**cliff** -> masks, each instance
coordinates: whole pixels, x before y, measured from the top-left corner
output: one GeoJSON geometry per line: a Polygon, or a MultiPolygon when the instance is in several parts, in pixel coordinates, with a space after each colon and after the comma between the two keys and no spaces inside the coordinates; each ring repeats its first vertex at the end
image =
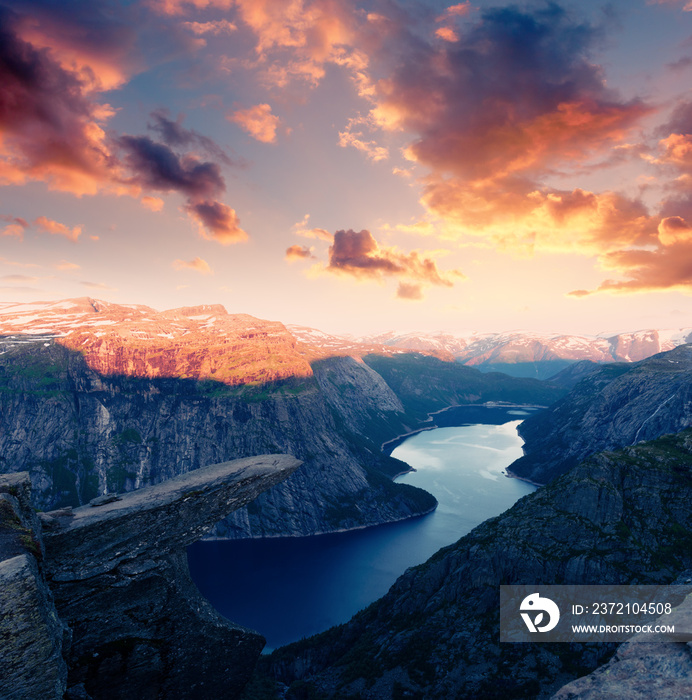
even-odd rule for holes
{"type": "Polygon", "coordinates": [[[2,671],[0,675],[0,697],[10,700],[26,700],[30,698],[61,699],[66,687],[67,667],[63,657],[63,649],[69,645],[71,632],[59,618],[52,594],[40,569],[44,553],[40,524],[30,505],[30,483],[26,472],[0,476],[0,648],[2,652],[2,671]]]}
{"type": "Polygon", "coordinates": [[[143,698],[238,697],[265,642],[260,635],[226,621],[202,598],[189,577],[185,548],[205,534],[223,515],[250,502],[257,494],[289,476],[301,463],[286,455],[267,455],[205,467],[154,486],[131,493],[97,499],[90,505],[40,514],[40,521],[23,524],[32,512],[29,502],[29,479],[26,473],[0,478],[0,504],[6,504],[0,527],[1,538],[14,522],[29,550],[13,557],[16,542],[0,540],[0,553],[7,557],[0,564],[0,597],[3,673],[0,677],[0,696],[25,700],[29,698],[81,698],[143,698]]]}
{"type": "Polygon", "coordinates": [[[386,595],[344,625],[279,650],[264,662],[267,675],[293,687],[287,697],[358,697],[362,700],[405,697],[436,698],[547,698],[566,683],[593,670],[610,656],[614,645],[524,644],[499,644],[499,585],[504,584],[668,584],[692,564],[692,513],[688,507],[692,493],[692,430],[615,452],[597,454],[547,486],[520,500],[509,511],[480,525],[468,535],[402,575],[386,595]]]}
{"type": "Polygon", "coordinates": [[[430,358],[368,358],[368,364],[352,357],[336,357],[313,362],[309,376],[296,376],[269,383],[233,385],[209,379],[188,379],[102,374],[90,368],[87,357],[50,338],[32,341],[8,341],[0,358],[0,472],[30,471],[36,505],[45,509],[84,504],[100,494],[138,489],[212,463],[270,452],[290,453],[305,463],[300,472],[218,525],[216,536],[229,537],[306,535],[390,522],[424,513],[435,507],[435,499],[422,490],[392,482],[390,477],[408,466],[381,453],[381,444],[418,426],[429,410],[480,399],[547,403],[561,395],[561,390],[533,380],[519,380],[501,375],[483,375],[476,370],[430,358]]]}
{"type": "MultiPolygon", "coordinates": [[[[553,696],[552,700],[651,700],[678,700],[692,697],[692,656],[689,643],[684,641],[654,642],[649,641],[638,635],[619,646],[611,660],[592,673],[565,685],[553,696]]],[[[670,613],[655,620],[652,624],[674,625],[676,630],[692,631],[692,595],[688,597],[670,613]]],[[[689,585],[692,581],[688,572],[677,581],[689,585]]]]}
{"type": "Polygon", "coordinates": [[[568,394],[545,411],[530,417],[520,425],[520,433],[525,441],[524,456],[508,467],[512,473],[539,483],[544,483],[568,470],[589,455],[599,451],[616,449],[654,438],[664,434],[677,432],[692,425],[692,345],[683,345],[637,363],[606,365],[587,374],[568,394]]]}

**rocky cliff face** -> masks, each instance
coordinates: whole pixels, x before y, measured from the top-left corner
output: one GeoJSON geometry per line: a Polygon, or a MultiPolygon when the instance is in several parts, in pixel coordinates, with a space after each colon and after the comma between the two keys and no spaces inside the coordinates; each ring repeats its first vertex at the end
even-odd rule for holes
{"type": "Polygon", "coordinates": [[[2,670],[0,674],[0,697],[10,700],[26,700],[30,698],[41,698],[47,700],[61,700],[66,687],[67,668],[62,651],[69,646],[71,633],[66,624],[59,619],[52,594],[40,569],[45,554],[40,525],[30,505],[30,483],[27,473],[0,475],[0,643],[2,670]]]}
{"type": "Polygon", "coordinates": [[[688,506],[692,493],[692,430],[614,452],[595,455],[562,477],[521,500],[505,513],[484,523],[454,544],[437,552],[427,563],[407,571],[382,598],[341,627],[276,651],[266,663],[267,674],[293,687],[287,697],[362,698],[537,698],[548,697],[567,682],[594,669],[611,655],[614,645],[524,644],[499,644],[499,585],[504,584],[668,584],[692,564],[692,514],[688,506]]]}
{"type": "Polygon", "coordinates": [[[511,472],[539,483],[544,483],[569,469],[589,455],[599,451],[615,449],[684,429],[692,424],[692,346],[684,345],[637,363],[608,365],[588,374],[568,395],[543,412],[527,419],[519,428],[524,441],[525,456],[510,465],[511,472]]]}
{"type": "Polygon", "coordinates": [[[218,534],[228,536],[302,535],[392,521],[431,510],[436,501],[424,491],[392,483],[384,474],[401,471],[404,467],[379,452],[379,442],[358,433],[363,422],[378,420],[394,435],[403,431],[398,398],[369,367],[350,358],[335,358],[316,365],[315,376],[291,379],[269,385],[234,387],[218,382],[161,378],[153,379],[101,375],[89,368],[82,354],[71,352],[53,340],[10,347],[0,358],[0,471],[26,470],[30,471],[37,505],[48,508],[85,503],[100,494],[126,491],[157,483],[208,464],[268,452],[290,453],[306,463],[299,474],[220,526],[218,534]]]}
{"type": "Polygon", "coordinates": [[[266,452],[290,453],[305,463],[300,472],[218,526],[216,535],[226,537],[306,535],[395,521],[431,510],[436,502],[429,494],[413,487],[393,483],[390,477],[408,467],[380,453],[381,444],[417,426],[429,412],[457,403],[498,400],[549,404],[560,395],[560,390],[538,382],[485,374],[459,365],[417,355],[363,360],[349,357],[334,357],[313,362],[309,376],[294,376],[270,383],[234,385],[214,380],[102,374],[89,367],[89,358],[50,337],[31,342],[26,338],[7,340],[0,358],[0,472],[27,470],[31,475],[37,505],[46,508],[80,505],[101,494],[133,490],[209,464],[266,452]]]}
{"type": "Polygon", "coordinates": [[[0,476],[0,634],[2,662],[0,697],[15,700],[47,700],[72,699],[237,697],[249,677],[265,641],[260,635],[226,621],[207,604],[190,580],[185,547],[203,536],[223,515],[242,506],[296,470],[300,463],[287,455],[266,455],[206,467],[155,486],[120,496],[101,497],[85,507],[35,514],[30,504],[30,481],[27,472],[0,476]]]}

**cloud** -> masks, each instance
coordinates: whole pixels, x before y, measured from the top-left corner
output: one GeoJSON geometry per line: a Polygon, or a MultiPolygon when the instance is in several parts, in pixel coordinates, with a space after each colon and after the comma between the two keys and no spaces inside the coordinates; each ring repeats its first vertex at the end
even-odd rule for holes
{"type": "Polygon", "coordinates": [[[450,287],[453,285],[452,277],[463,278],[461,274],[455,270],[443,273],[438,270],[435,261],[427,257],[423,257],[416,251],[409,253],[402,253],[393,248],[380,247],[370,232],[364,229],[359,232],[351,230],[340,230],[335,233],[333,243],[329,249],[328,264],[325,269],[329,272],[347,275],[355,278],[381,280],[386,277],[407,277],[419,282],[450,287]]]}
{"type": "Polygon", "coordinates": [[[23,275],[17,274],[12,275],[8,275],[0,276],[0,280],[5,282],[16,283],[20,283],[29,284],[36,283],[40,278],[32,276],[23,275]]]}
{"type": "Polygon", "coordinates": [[[60,235],[76,243],[79,237],[82,233],[82,226],[77,226],[72,228],[43,216],[36,218],[35,224],[40,231],[54,235],[60,235]]]}
{"type": "Polygon", "coordinates": [[[304,246],[293,245],[286,249],[285,259],[290,262],[307,259],[315,259],[311,249],[304,246]]]}
{"type": "Polygon", "coordinates": [[[6,258],[0,256],[0,263],[4,265],[15,267],[28,268],[39,268],[42,266],[34,263],[21,263],[14,261],[9,260],[6,258]]]}
{"type": "Polygon", "coordinates": [[[0,234],[4,236],[9,236],[18,238],[22,241],[25,229],[29,226],[27,221],[20,217],[0,216],[0,221],[3,221],[7,223],[2,229],[0,234]]]}
{"type": "Polygon", "coordinates": [[[235,0],[150,0],[149,5],[155,10],[164,14],[173,15],[180,15],[190,9],[201,10],[213,9],[224,10],[228,10],[233,7],[235,0]]]}
{"type": "MultiPolygon", "coordinates": [[[[561,208],[552,204],[555,197],[566,201],[571,196],[545,184],[557,172],[572,174],[586,171],[612,152],[653,108],[639,99],[624,99],[607,86],[601,69],[591,57],[602,36],[601,29],[575,20],[570,13],[552,2],[530,10],[511,6],[482,9],[477,20],[454,27],[459,41],[425,41],[415,30],[412,18],[396,39],[399,50],[389,52],[396,60],[387,76],[376,82],[370,118],[383,129],[405,132],[414,136],[405,151],[407,158],[429,168],[422,201],[432,216],[458,225],[456,235],[476,234],[489,237],[491,241],[533,238],[537,247],[546,240],[553,249],[563,247],[578,250],[572,241],[574,216],[561,216],[561,208]]],[[[626,202],[618,193],[595,193],[590,208],[606,210],[613,207],[636,213],[637,201],[626,202]]],[[[600,239],[613,246],[600,221],[592,220],[589,233],[578,238],[587,242],[588,254],[600,239]]],[[[637,212],[629,244],[642,236],[637,212]]],[[[618,228],[612,237],[622,238],[627,226],[618,228]]]]}
{"type": "Polygon", "coordinates": [[[453,28],[446,26],[443,27],[439,27],[435,32],[435,35],[440,38],[446,41],[451,42],[457,42],[459,39],[459,35],[453,28]]]}
{"type": "Polygon", "coordinates": [[[398,286],[396,295],[398,299],[415,300],[419,300],[423,299],[423,291],[420,284],[400,282],[398,286]]]}
{"type": "MultiPolygon", "coordinates": [[[[214,235],[218,240],[230,238],[233,209],[215,201],[226,188],[219,163],[235,164],[213,140],[183,126],[182,116],[173,122],[162,109],[151,113],[150,128],[160,136],[161,142],[146,136],[117,135],[104,129],[115,110],[108,104],[96,101],[97,92],[120,87],[139,68],[142,54],[140,43],[162,37],[160,26],[156,29],[137,6],[129,6],[116,16],[97,3],[80,3],[73,0],[53,4],[37,0],[7,0],[16,11],[0,9],[0,184],[22,184],[28,181],[45,181],[49,187],[79,195],[109,192],[139,197],[144,205],[155,211],[163,207],[160,198],[143,195],[142,191],[179,192],[188,198],[188,209],[202,208],[195,218],[204,222],[211,216],[204,207],[215,205],[219,215],[214,235]],[[205,160],[189,149],[204,152],[214,160],[205,160]],[[226,230],[220,227],[225,212],[226,230]]],[[[158,48],[159,56],[169,56],[186,46],[172,29],[158,48]]],[[[79,227],[70,230],[42,217],[36,224],[43,230],[77,240],[79,227]]],[[[2,233],[21,237],[20,223],[11,222],[2,233]]]]}
{"type": "Polygon", "coordinates": [[[19,17],[0,7],[0,138],[0,183],[20,184],[28,180],[43,180],[53,188],[79,194],[93,194],[112,181],[113,160],[102,125],[114,112],[108,105],[97,103],[87,95],[84,84],[77,75],[64,69],[47,50],[37,48],[18,36],[19,17]]]}
{"type": "Polygon", "coordinates": [[[179,148],[184,147],[198,146],[209,155],[228,165],[233,165],[233,162],[222,148],[212,139],[199,133],[193,129],[188,129],[183,126],[184,116],[180,114],[175,121],[169,119],[167,111],[163,109],[153,111],[150,115],[152,122],[148,124],[149,128],[159,134],[163,142],[170,146],[179,148]]]}
{"type": "Polygon", "coordinates": [[[648,0],[647,4],[652,5],[658,4],[673,5],[683,5],[683,11],[692,11],[692,2],[685,0],[648,0]]]}
{"type": "Polygon", "coordinates": [[[600,292],[620,292],[625,293],[675,290],[692,293],[692,225],[680,216],[672,216],[661,219],[658,228],[658,239],[656,248],[631,248],[612,251],[599,257],[599,262],[604,269],[614,271],[623,276],[624,280],[607,279],[596,290],[574,290],[570,296],[581,297],[600,292]]]}
{"type": "Polygon", "coordinates": [[[70,262],[65,260],[63,260],[53,266],[60,271],[70,271],[77,270],[81,269],[81,266],[75,263],[70,262]]]}
{"type": "Polygon", "coordinates": [[[657,223],[641,200],[612,192],[596,193],[578,188],[570,191],[547,188],[539,189],[530,181],[512,179],[475,184],[470,187],[454,179],[430,181],[424,189],[422,200],[426,207],[450,225],[450,236],[455,236],[460,227],[466,235],[482,235],[489,244],[503,249],[531,254],[536,250],[595,254],[633,244],[646,244],[655,240],[657,223]]]}
{"type": "Polygon", "coordinates": [[[276,131],[280,123],[280,119],[271,113],[271,105],[266,104],[259,104],[244,110],[238,110],[227,115],[228,120],[237,124],[254,138],[259,141],[265,143],[276,143],[276,131]]]}
{"type": "Polygon", "coordinates": [[[222,203],[215,201],[198,201],[188,203],[185,209],[200,225],[200,233],[204,238],[217,241],[223,245],[228,245],[246,240],[249,236],[240,226],[240,222],[235,210],[222,203]]]}
{"type": "Polygon", "coordinates": [[[228,20],[214,20],[216,21],[200,22],[184,22],[182,25],[197,35],[205,35],[209,34],[213,35],[230,34],[237,31],[237,26],[228,20]]]}
{"type": "Polygon", "coordinates": [[[190,261],[185,261],[177,258],[172,264],[172,267],[177,270],[181,270],[190,269],[204,275],[210,275],[214,273],[207,262],[201,258],[197,257],[190,261]]]}
{"type": "Polygon", "coordinates": [[[156,212],[161,211],[164,205],[164,201],[160,198],[149,196],[143,196],[140,200],[143,206],[151,211],[156,212]]]}
{"type": "Polygon", "coordinates": [[[116,13],[99,2],[85,3],[80,0],[63,0],[59,3],[48,0],[4,0],[3,5],[12,8],[16,19],[15,26],[21,38],[39,50],[45,50],[60,67],[77,77],[85,92],[93,93],[119,88],[135,73],[141,68],[142,53],[138,44],[142,36],[147,30],[141,11],[137,6],[120,4],[116,13]]]}
{"type": "Polygon", "coordinates": [[[355,118],[350,118],[344,131],[339,132],[339,146],[344,147],[353,147],[365,153],[368,158],[374,162],[376,162],[387,159],[389,156],[388,148],[380,146],[373,140],[364,140],[364,134],[363,130],[356,127],[361,126],[370,126],[368,119],[360,116],[355,118]]]}
{"type": "Polygon", "coordinates": [[[293,225],[292,230],[298,235],[307,238],[311,238],[326,241],[331,243],[333,240],[333,235],[323,228],[308,228],[309,224],[310,215],[306,214],[303,220],[293,225]]]}
{"type": "Polygon", "coordinates": [[[130,136],[126,135],[119,138],[119,143],[126,153],[125,162],[132,173],[130,181],[144,188],[167,192],[178,191],[192,197],[203,197],[214,196],[225,190],[225,183],[218,164],[210,161],[201,161],[192,155],[179,156],[167,145],[153,140],[147,136],[130,136]]]}

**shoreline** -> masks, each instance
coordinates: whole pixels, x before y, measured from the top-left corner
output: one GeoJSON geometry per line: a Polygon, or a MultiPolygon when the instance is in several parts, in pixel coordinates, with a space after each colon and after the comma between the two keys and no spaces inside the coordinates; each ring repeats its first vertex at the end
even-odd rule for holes
{"type": "Polygon", "coordinates": [[[539,488],[546,485],[539,483],[527,478],[519,476],[507,468],[505,470],[505,474],[507,478],[511,478],[526,482],[539,488]]]}
{"type": "MultiPolygon", "coordinates": [[[[439,428],[442,426],[435,425],[433,417],[451,410],[461,408],[487,408],[506,409],[517,408],[544,409],[546,406],[535,404],[519,404],[507,402],[496,402],[490,401],[485,403],[463,404],[458,404],[446,407],[429,413],[423,423],[431,422],[431,425],[427,425],[395,437],[382,443],[380,448],[382,452],[390,456],[394,449],[406,439],[422,432],[439,428]]],[[[392,480],[401,475],[415,470],[411,469],[397,474],[392,477],[392,480]]],[[[458,428],[471,423],[461,423],[458,428]]]]}
{"type": "Polygon", "coordinates": [[[437,509],[439,504],[437,500],[435,505],[428,509],[419,513],[377,523],[366,524],[348,528],[343,528],[307,534],[291,535],[292,534],[270,535],[266,535],[258,537],[241,537],[237,538],[219,537],[203,537],[192,544],[208,542],[226,542],[255,541],[285,539],[294,539],[309,538],[350,532],[389,525],[399,523],[428,515],[437,509]]]}

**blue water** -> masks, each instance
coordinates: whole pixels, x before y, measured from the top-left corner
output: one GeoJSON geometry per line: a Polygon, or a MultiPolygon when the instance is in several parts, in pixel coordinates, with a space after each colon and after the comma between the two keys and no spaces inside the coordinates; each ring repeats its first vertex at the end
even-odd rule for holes
{"type": "MultiPolygon", "coordinates": [[[[258,631],[266,637],[268,650],[316,633],[348,620],[356,612],[383,595],[406,568],[422,563],[440,548],[454,542],[481,522],[506,510],[518,499],[534,490],[530,484],[503,476],[503,470],[522,453],[522,441],[515,431],[520,419],[501,425],[475,425],[439,428],[414,435],[395,448],[392,454],[418,470],[399,477],[399,481],[422,487],[435,495],[440,504],[435,512],[413,520],[356,531],[311,537],[255,540],[199,542],[188,549],[188,558],[193,579],[201,591],[219,612],[235,622],[258,631]]],[[[512,418],[526,417],[516,411],[512,418]]]]}

